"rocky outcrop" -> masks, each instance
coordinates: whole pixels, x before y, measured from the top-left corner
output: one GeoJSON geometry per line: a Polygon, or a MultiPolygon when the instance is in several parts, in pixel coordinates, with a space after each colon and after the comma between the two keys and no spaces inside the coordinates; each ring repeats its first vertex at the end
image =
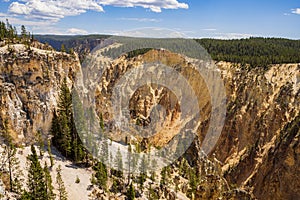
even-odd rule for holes
{"type": "Polygon", "coordinates": [[[56,107],[59,89],[60,84],[64,77],[68,77],[70,85],[76,71],[80,69],[80,65],[76,55],[71,55],[64,53],[57,52],[46,46],[35,42],[34,47],[29,47],[21,44],[7,45],[0,48],[0,125],[2,126],[6,119],[10,125],[11,131],[18,142],[22,141],[29,142],[39,129],[44,134],[48,134],[51,123],[53,109],[56,107]]]}

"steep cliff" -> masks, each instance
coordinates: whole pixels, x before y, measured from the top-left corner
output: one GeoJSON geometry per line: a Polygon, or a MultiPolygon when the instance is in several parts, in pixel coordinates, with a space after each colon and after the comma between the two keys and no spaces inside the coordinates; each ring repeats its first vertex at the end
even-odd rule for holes
{"type": "Polygon", "coordinates": [[[80,69],[80,64],[76,55],[71,55],[64,53],[54,51],[48,46],[43,45],[39,43],[34,43],[31,47],[21,44],[17,44],[7,45],[0,48],[0,125],[2,126],[5,119],[11,125],[15,140],[21,142],[30,142],[37,132],[41,131],[44,135],[48,134],[51,123],[53,109],[56,107],[59,88],[60,84],[64,77],[68,77],[69,82],[71,87],[71,82],[76,71],[80,69]]]}
{"type": "MultiPolygon", "coordinates": [[[[222,74],[227,94],[227,113],[223,131],[213,152],[209,155],[208,159],[216,159],[221,166],[221,175],[225,180],[218,178],[209,173],[204,176],[206,186],[210,185],[216,187],[216,191],[212,188],[208,197],[202,185],[197,191],[198,198],[210,198],[217,197],[210,193],[220,192],[216,185],[221,184],[228,185],[225,197],[236,199],[244,198],[273,199],[299,199],[299,193],[299,145],[299,114],[300,106],[299,102],[300,88],[299,80],[300,74],[300,64],[287,64],[273,65],[267,68],[254,68],[226,62],[218,62],[217,65],[222,74]]],[[[163,87],[152,84],[140,88],[135,92],[130,101],[131,116],[133,120],[146,127],[151,120],[150,113],[153,105],[160,104],[166,108],[166,115],[164,119],[163,129],[141,143],[145,146],[149,145],[162,146],[172,138],[176,132],[176,121],[180,113],[180,108],[174,94],[163,87]]],[[[103,112],[106,124],[110,124],[111,112],[108,108],[112,105],[103,105],[104,100],[109,98],[114,84],[129,70],[143,63],[158,59],[163,63],[178,69],[183,75],[191,73],[186,68],[188,61],[182,56],[163,50],[153,50],[134,58],[120,57],[104,72],[104,76],[96,94],[98,112],[103,112]]],[[[201,143],[205,135],[210,118],[211,106],[209,94],[201,76],[188,79],[190,85],[203,85],[197,94],[202,117],[201,124],[198,129],[198,138],[200,145],[193,144],[187,152],[185,156],[190,162],[203,167],[199,160],[203,159],[199,155],[201,143]]]]}
{"type": "Polygon", "coordinates": [[[226,123],[220,139],[215,151],[219,160],[224,163],[223,169],[224,175],[230,182],[253,191],[254,195],[259,199],[298,199],[299,197],[299,158],[299,111],[300,107],[299,96],[300,93],[299,86],[300,64],[291,64],[273,65],[267,70],[257,68],[249,70],[229,63],[219,62],[218,66],[222,70],[228,94],[228,100],[226,123]]]}

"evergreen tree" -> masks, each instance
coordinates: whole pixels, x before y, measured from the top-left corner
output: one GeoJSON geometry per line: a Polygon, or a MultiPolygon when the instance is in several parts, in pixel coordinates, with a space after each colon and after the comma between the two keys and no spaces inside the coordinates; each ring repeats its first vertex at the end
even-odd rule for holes
{"type": "Polygon", "coordinates": [[[48,139],[47,144],[48,151],[50,162],[50,167],[52,168],[54,164],[53,155],[52,154],[51,147],[51,143],[50,139],[48,139]]]}
{"type": "Polygon", "coordinates": [[[141,161],[140,165],[140,169],[138,170],[140,171],[139,180],[140,189],[143,189],[144,183],[146,181],[148,168],[148,162],[146,158],[146,155],[144,154],[141,161]]]}
{"type": "Polygon", "coordinates": [[[60,128],[61,140],[59,141],[60,145],[59,147],[63,150],[62,151],[67,158],[70,154],[72,149],[71,144],[71,130],[69,126],[68,119],[66,115],[66,113],[62,112],[60,114],[60,128]]]}
{"type": "Polygon", "coordinates": [[[123,162],[122,155],[120,151],[120,148],[118,148],[116,155],[115,162],[115,166],[117,170],[116,172],[116,176],[121,178],[122,176],[123,178],[123,162]]]}
{"type": "Polygon", "coordinates": [[[10,129],[9,124],[7,119],[5,119],[4,122],[3,127],[3,131],[1,135],[3,137],[5,145],[4,151],[2,152],[3,158],[2,168],[6,168],[8,169],[9,177],[9,190],[16,193],[20,194],[21,190],[21,179],[22,173],[19,167],[19,161],[16,156],[17,149],[16,148],[13,142],[13,140],[10,134],[10,129]]]}
{"type": "Polygon", "coordinates": [[[107,188],[107,182],[108,178],[107,169],[105,165],[103,163],[99,162],[92,168],[94,169],[96,173],[95,173],[94,177],[96,180],[96,184],[101,188],[104,190],[108,189],[107,188]]]}
{"type": "Polygon", "coordinates": [[[196,174],[196,170],[192,168],[190,168],[189,171],[189,176],[188,181],[189,179],[189,185],[191,189],[191,195],[194,195],[196,192],[197,187],[199,182],[196,174]]]}
{"type": "Polygon", "coordinates": [[[54,112],[52,122],[51,132],[53,136],[52,140],[54,145],[62,152],[62,154],[68,158],[72,159],[77,162],[78,161],[83,160],[84,156],[84,150],[80,139],[76,130],[76,129],[73,117],[72,100],[72,95],[67,85],[67,80],[65,77],[60,88],[60,91],[58,105],[58,113],[54,112]]]}
{"type": "Polygon", "coordinates": [[[48,167],[46,162],[45,161],[44,168],[45,182],[47,195],[47,199],[45,200],[53,200],[55,199],[55,195],[53,191],[54,188],[52,184],[52,180],[48,167]]]}
{"type": "Polygon", "coordinates": [[[133,184],[131,183],[128,190],[127,191],[126,196],[128,200],[134,200],[135,198],[135,190],[133,184]]]}
{"type": "Polygon", "coordinates": [[[64,183],[62,179],[61,172],[61,167],[60,164],[56,170],[57,171],[56,182],[58,186],[57,191],[58,189],[58,195],[57,195],[59,200],[65,200],[69,199],[67,197],[67,193],[65,188],[64,183]]]}
{"type": "Polygon", "coordinates": [[[66,52],[66,49],[64,44],[61,44],[61,48],[60,51],[62,52],[66,52]]]}
{"type": "Polygon", "coordinates": [[[27,185],[28,189],[28,194],[30,198],[30,199],[39,200],[43,200],[47,199],[47,190],[45,181],[45,177],[43,168],[41,166],[34,146],[32,144],[31,149],[31,156],[30,154],[27,158],[29,163],[28,177],[28,181],[27,185]]]}
{"type": "Polygon", "coordinates": [[[169,181],[170,171],[169,166],[167,166],[163,168],[161,172],[161,176],[160,185],[162,187],[168,187],[169,183],[169,181]]]}
{"type": "Polygon", "coordinates": [[[22,39],[26,39],[27,35],[27,33],[26,29],[24,25],[22,25],[21,28],[21,35],[22,39]]]}
{"type": "Polygon", "coordinates": [[[87,124],[86,119],[84,115],[84,109],[78,93],[76,89],[73,89],[72,92],[72,96],[73,110],[74,116],[77,116],[72,120],[74,120],[72,130],[73,128],[72,141],[72,145],[74,153],[74,159],[76,162],[82,160],[84,156],[84,152],[81,140],[80,141],[80,137],[82,137],[86,134],[87,130],[87,124]],[[75,126],[76,123],[76,128],[75,126]]]}
{"type": "Polygon", "coordinates": [[[42,136],[42,132],[39,130],[38,130],[36,135],[37,137],[38,147],[39,145],[40,156],[43,156],[44,145],[44,141],[42,136]]]}

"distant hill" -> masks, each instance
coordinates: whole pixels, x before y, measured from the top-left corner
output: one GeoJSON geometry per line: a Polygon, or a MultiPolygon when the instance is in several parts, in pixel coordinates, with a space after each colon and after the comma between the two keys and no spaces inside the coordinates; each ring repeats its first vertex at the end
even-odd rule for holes
{"type": "MultiPolygon", "coordinates": [[[[271,64],[296,63],[300,63],[300,40],[293,40],[281,38],[253,38],[246,39],[223,40],[217,39],[194,39],[205,48],[214,60],[219,61],[224,61],[243,64],[244,65],[248,64],[252,67],[266,67],[271,64]]],[[[61,50],[62,43],[67,50],[73,49],[82,56],[86,55],[88,53],[105,39],[111,36],[107,35],[90,35],[78,36],[56,35],[36,35],[35,38],[36,39],[43,43],[48,43],[57,50],[61,50]]]]}
{"type": "Polygon", "coordinates": [[[47,43],[52,46],[55,50],[60,51],[63,45],[65,49],[69,52],[73,50],[79,54],[80,61],[83,61],[86,55],[93,49],[98,45],[102,42],[101,41],[109,37],[108,35],[85,35],[81,36],[61,35],[34,35],[35,39],[42,43],[47,43]]]}

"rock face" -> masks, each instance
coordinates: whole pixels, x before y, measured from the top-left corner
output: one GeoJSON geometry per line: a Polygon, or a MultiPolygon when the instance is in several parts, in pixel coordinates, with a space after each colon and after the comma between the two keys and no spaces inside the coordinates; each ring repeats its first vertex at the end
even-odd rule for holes
{"type": "Polygon", "coordinates": [[[253,192],[254,196],[259,199],[298,199],[299,197],[299,175],[299,124],[300,94],[298,78],[300,73],[300,64],[294,64],[274,65],[267,70],[255,69],[244,69],[236,65],[221,62],[217,64],[222,71],[228,94],[228,101],[226,122],[220,139],[215,151],[219,160],[224,163],[223,169],[224,175],[229,182],[236,184],[253,192]]]}
{"type": "MultiPolygon", "coordinates": [[[[201,113],[201,122],[207,122],[211,111],[210,99],[208,89],[205,84],[204,79],[192,68],[190,68],[190,64],[183,56],[163,50],[152,50],[142,55],[132,58],[128,58],[124,55],[113,61],[109,67],[103,72],[103,75],[99,85],[96,90],[95,95],[98,113],[103,113],[105,124],[112,124],[113,116],[112,103],[108,101],[112,95],[113,89],[116,83],[131,70],[143,64],[151,63],[155,61],[159,61],[163,64],[170,66],[176,70],[184,77],[185,77],[191,87],[195,89],[196,96],[199,103],[199,109],[201,113]],[[196,90],[196,88],[200,88],[200,90],[196,90]]],[[[149,144],[159,147],[166,145],[178,132],[182,123],[180,118],[181,112],[180,106],[176,94],[168,88],[157,84],[146,84],[136,89],[130,99],[129,106],[131,122],[140,126],[148,126],[153,119],[160,119],[161,123],[157,123],[159,127],[154,127],[153,129],[157,130],[153,136],[149,137],[144,141],[144,148],[149,144]],[[156,116],[154,118],[153,113],[156,105],[163,107],[164,111],[159,110],[156,116]]],[[[205,123],[199,124],[198,129],[199,135],[201,135],[201,131],[205,130],[205,123]]],[[[183,86],[176,85],[176,80],[172,83],[179,88],[183,86]]],[[[117,136],[118,140],[122,137],[117,136]]],[[[123,141],[125,140],[123,136],[123,141]]]]}
{"type": "MultiPolygon", "coordinates": [[[[274,65],[266,69],[243,67],[237,64],[219,62],[217,65],[222,75],[226,89],[227,97],[227,114],[225,124],[220,138],[213,152],[222,167],[222,175],[227,180],[228,184],[240,189],[233,191],[230,197],[236,199],[249,197],[261,199],[300,199],[299,174],[300,166],[299,155],[299,134],[300,86],[299,82],[300,70],[300,64],[290,64],[274,65]]],[[[173,137],[176,130],[176,120],[180,114],[180,107],[173,93],[160,86],[152,84],[138,89],[131,98],[129,106],[131,113],[132,120],[142,125],[146,125],[151,121],[150,114],[153,105],[160,104],[167,109],[163,126],[168,127],[142,143],[145,147],[149,144],[156,146],[163,146],[173,137]]],[[[185,68],[189,63],[181,56],[160,50],[154,50],[133,58],[129,59],[124,56],[114,61],[112,65],[104,72],[104,76],[96,94],[97,103],[99,108],[98,112],[103,112],[105,121],[109,125],[111,118],[111,110],[107,109],[112,105],[102,105],[111,95],[111,89],[118,80],[129,70],[144,62],[158,60],[175,68],[181,65],[183,74],[193,73],[185,68]]],[[[211,106],[207,89],[201,77],[193,77],[196,79],[190,79],[188,83],[203,85],[198,95],[202,114],[201,123],[198,130],[198,140],[202,141],[210,119],[211,106]]],[[[197,152],[202,151],[197,145],[192,145],[185,155],[193,164],[200,160],[197,152]]]]}
{"type": "Polygon", "coordinates": [[[57,52],[41,44],[34,44],[39,48],[31,47],[29,48],[22,44],[6,45],[0,48],[0,123],[2,128],[5,119],[7,120],[12,129],[12,133],[17,141],[29,142],[39,129],[44,134],[48,134],[51,123],[53,109],[56,107],[59,88],[60,84],[64,77],[68,77],[70,83],[76,71],[80,69],[80,64],[75,54],[72,56],[65,53],[57,52]]]}

